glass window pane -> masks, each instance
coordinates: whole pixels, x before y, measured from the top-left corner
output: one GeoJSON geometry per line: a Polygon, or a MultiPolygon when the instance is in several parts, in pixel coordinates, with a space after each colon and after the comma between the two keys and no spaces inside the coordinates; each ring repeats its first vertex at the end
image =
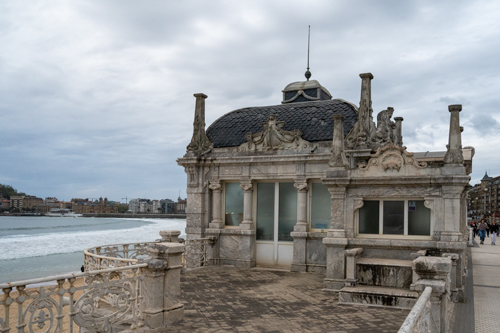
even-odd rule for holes
{"type": "Polygon", "coordinates": [[[424,206],[424,200],[418,201],[408,201],[408,235],[430,235],[430,209],[424,206]]]}
{"type": "Polygon", "coordinates": [[[363,207],[359,209],[359,234],[379,234],[379,201],[364,201],[363,207]]]}
{"type": "Polygon", "coordinates": [[[329,229],[331,224],[331,196],[329,192],[327,187],[321,183],[312,183],[311,186],[312,193],[311,202],[311,228],[324,229],[329,229]]]}
{"type": "Polygon", "coordinates": [[[244,192],[240,187],[240,183],[225,183],[225,225],[230,226],[238,226],[243,220],[243,198],[244,192]]]}
{"type": "Polygon", "coordinates": [[[383,201],[383,234],[395,234],[404,235],[404,201],[383,201]]]}
{"type": "Polygon", "coordinates": [[[275,183],[258,183],[257,186],[257,206],[256,229],[256,240],[265,240],[274,241],[274,203],[275,183]]]}
{"type": "Polygon", "coordinates": [[[293,239],[290,235],[297,221],[297,191],[293,184],[294,183],[279,183],[279,212],[278,235],[278,241],[293,241],[293,239]]]}

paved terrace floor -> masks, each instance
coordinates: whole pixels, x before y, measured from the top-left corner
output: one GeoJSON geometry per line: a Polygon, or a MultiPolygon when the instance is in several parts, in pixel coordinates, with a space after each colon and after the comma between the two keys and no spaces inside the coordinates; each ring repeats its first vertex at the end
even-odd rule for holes
{"type": "Polygon", "coordinates": [[[474,313],[475,329],[475,333],[492,332],[500,332],[500,318],[499,316],[500,310],[500,243],[497,238],[497,245],[491,245],[491,237],[487,237],[483,245],[479,244],[479,238],[475,237],[477,245],[472,248],[473,282],[474,313]]]}
{"type": "Polygon", "coordinates": [[[408,310],[389,309],[373,307],[338,305],[338,293],[322,291],[324,274],[306,273],[259,269],[240,269],[229,266],[218,266],[199,269],[183,273],[181,280],[182,297],[185,307],[185,319],[166,331],[171,332],[302,332],[361,333],[397,332],[408,314],[408,310]]]}

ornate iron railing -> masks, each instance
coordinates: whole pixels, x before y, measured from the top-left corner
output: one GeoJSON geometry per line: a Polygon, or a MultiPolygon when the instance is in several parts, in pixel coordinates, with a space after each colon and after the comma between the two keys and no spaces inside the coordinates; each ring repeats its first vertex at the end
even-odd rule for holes
{"type": "Polygon", "coordinates": [[[51,278],[44,278],[1,284],[0,288],[4,294],[0,296],[0,333],[25,332],[37,332],[50,333],[77,332],[76,325],[81,331],[90,332],[113,332],[118,326],[127,327],[132,329],[143,326],[142,291],[143,268],[149,266],[144,263],[130,266],[56,276],[51,278]],[[56,286],[43,286],[38,288],[26,289],[30,285],[56,281],[56,286]],[[83,276],[87,284],[76,285],[76,279],[83,276]]]}
{"type": "Polygon", "coordinates": [[[147,257],[148,254],[147,249],[147,244],[152,242],[144,242],[142,243],[119,244],[107,245],[85,249],[84,252],[84,263],[85,271],[91,271],[111,268],[128,266],[137,264],[139,259],[147,257]]]}

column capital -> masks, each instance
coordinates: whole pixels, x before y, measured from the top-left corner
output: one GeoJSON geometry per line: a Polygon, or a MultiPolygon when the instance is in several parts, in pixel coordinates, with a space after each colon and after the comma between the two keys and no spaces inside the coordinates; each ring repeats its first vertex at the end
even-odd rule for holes
{"type": "Polygon", "coordinates": [[[222,189],[221,183],[219,182],[213,182],[211,181],[209,185],[209,189],[213,191],[221,191],[222,189]]]}
{"type": "Polygon", "coordinates": [[[294,183],[294,187],[298,190],[296,191],[303,192],[308,191],[308,185],[307,181],[297,181],[294,183]]]}
{"type": "Polygon", "coordinates": [[[253,189],[253,185],[251,181],[242,181],[240,185],[240,187],[243,191],[247,192],[252,190],[253,189]]]}

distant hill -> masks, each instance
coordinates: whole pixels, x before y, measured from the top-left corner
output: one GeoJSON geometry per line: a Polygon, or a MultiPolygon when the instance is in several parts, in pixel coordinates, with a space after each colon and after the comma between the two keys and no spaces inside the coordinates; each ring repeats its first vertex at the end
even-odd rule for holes
{"type": "Polygon", "coordinates": [[[26,195],[25,193],[21,192],[17,192],[17,189],[15,189],[11,186],[10,185],[6,185],[0,184],[0,198],[2,197],[8,199],[10,199],[11,196],[15,196],[19,195],[21,196],[26,195]]]}

